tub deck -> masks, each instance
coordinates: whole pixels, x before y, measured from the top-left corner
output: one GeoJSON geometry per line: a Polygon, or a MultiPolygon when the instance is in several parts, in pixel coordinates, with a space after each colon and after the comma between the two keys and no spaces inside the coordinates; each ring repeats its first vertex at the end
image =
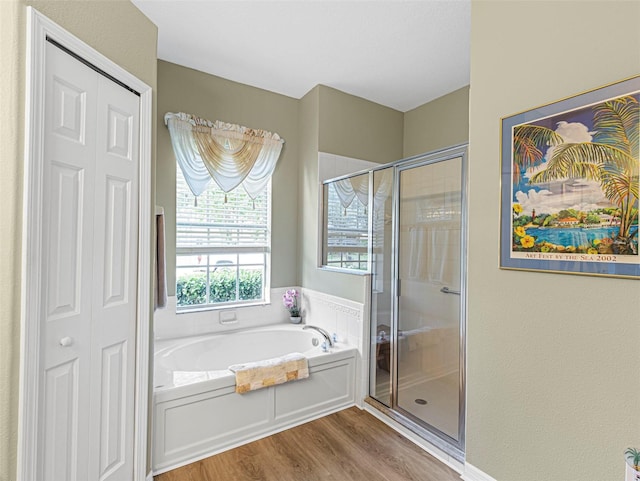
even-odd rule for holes
{"type": "MultiPolygon", "coordinates": [[[[310,377],[306,379],[286,383],[242,394],[235,393],[235,377],[229,370],[202,371],[198,381],[191,381],[176,387],[174,383],[162,384],[154,393],[153,426],[153,473],[159,474],[325,415],[355,405],[355,363],[357,351],[354,347],[339,344],[326,354],[317,349],[308,356],[310,377]]],[[[199,377],[196,371],[192,376],[199,377]]]]}

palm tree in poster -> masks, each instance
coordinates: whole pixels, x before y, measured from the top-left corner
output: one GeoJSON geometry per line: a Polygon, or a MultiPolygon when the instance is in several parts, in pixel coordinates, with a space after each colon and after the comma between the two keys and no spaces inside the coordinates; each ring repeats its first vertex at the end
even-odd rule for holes
{"type": "Polygon", "coordinates": [[[544,183],[569,178],[582,178],[599,182],[604,195],[620,209],[620,225],[616,242],[619,254],[637,254],[633,239],[638,233],[638,229],[631,233],[631,226],[638,218],[639,148],[639,131],[640,111],[637,99],[629,95],[601,103],[593,106],[595,135],[592,142],[566,143],[556,145],[545,169],[533,175],[530,179],[530,183],[544,183]]]}
{"type": "Polygon", "coordinates": [[[545,127],[534,125],[522,125],[514,127],[513,138],[513,165],[512,169],[514,182],[517,182],[523,172],[539,163],[542,159],[544,155],[541,149],[551,146],[557,146],[563,142],[563,138],[553,130],[545,127]]]}

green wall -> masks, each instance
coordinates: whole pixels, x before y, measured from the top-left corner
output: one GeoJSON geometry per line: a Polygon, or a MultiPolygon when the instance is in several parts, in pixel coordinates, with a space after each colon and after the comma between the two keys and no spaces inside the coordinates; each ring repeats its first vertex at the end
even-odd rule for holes
{"type": "Polygon", "coordinates": [[[318,139],[319,151],[375,162],[383,164],[400,159],[402,155],[403,113],[388,107],[321,85],[319,91],[319,126],[318,139]]]}
{"type": "Polygon", "coordinates": [[[403,146],[403,157],[409,157],[467,142],[469,138],[469,87],[467,86],[432,101],[407,112],[404,115],[403,146]]]}
{"type": "Polygon", "coordinates": [[[302,99],[300,106],[301,132],[304,132],[303,153],[301,157],[300,184],[303,188],[300,205],[299,270],[300,285],[314,290],[360,302],[364,302],[364,276],[317,269],[319,199],[318,178],[318,152],[324,152],[381,163],[393,161],[402,157],[402,140],[403,114],[393,109],[320,85],[315,88],[302,99]]]}
{"type": "Polygon", "coordinates": [[[287,141],[273,179],[272,258],[272,287],[298,285],[358,301],[363,301],[364,280],[362,276],[317,269],[318,226],[318,151],[383,163],[403,158],[403,144],[409,143],[416,148],[420,146],[438,148],[449,146],[426,129],[419,128],[423,121],[436,123],[436,117],[447,116],[451,124],[452,137],[459,143],[467,140],[467,90],[463,89],[405,114],[390,108],[321,85],[317,86],[299,100],[234,82],[164,61],[158,61],[158,124],[156,202],[165,208],[168,286],[170,296],[175,293],[175,159],[163,118],[166,112],[185,111],[213,120],[217,119],[277,132],[287,141]],[[428,116],[431,104],[437,105],[436,113],[428,116]],[[408,114],[411,133],[405,134],[408,114]],[[446,112],[450,104],[454,114],[446,112]]]}
{"type": "Polygon", "coordinates": [[[224,79],[164,61],[158,61],[158,146],[157,161],[158,167],[156,203],[165,208],[167,279],[169,295],[175,295],[175,194],[176,162],[170,141],[170,136],[163,119],[166,112],[187,112],[213,121],[218,120],[275,132],[286,140],[272,180],[272,266],[271,287],[297,285],[297,226],[295,220],[298,214],[298,190],[296,186],[298,178],[298,100],[224,79]]]}
{"type": "Polygon", "coordinates": [[[24,109],[25,60],[26,50],[26,5],[31,5],[91,46],[141,79],[156,91],[156,58],[157,28],[129,1],[37,1],[2,0],[0,4],[0,100],[5,121],[0,122],[0,191],[2,195],[3,214],[0,218],[0,250],[4,253],[0,258],[0,387],[0,481],[15,480],[17,443],[19,357],[21,271],[24,109]]]}
{"type": "Polygon", "coordinates": [[[298,117],[300,140],[300,162],[298,184],[299,206],[298,210],[297,267],[297,277],[299,285],[304,285],[302,281],[306,276],[308,271],[315,268],[317,252],[317,224],[317,215],[312,219],[307,218],[313,214],[311,206],[316,205],[318,201],[317,178],[317,173],[319,118],[319,102],[321,86],[316,86],[299,101],[298,117]],[[314,176],[314,165],[316,172],[314,176]]]}
{"type": "Polygon", "coordinates": [[[20,312],[21,251],[22,199],[23,100],[24,84],[23,66],[24,38],[24,8],[18,1],[0,3],[0,97],[4,118],[0,125],[0,191],[2,195],[3,214],[0,218],[0,289],[0,343],[0,481],[9,481],[15,479],[17,442],[20,312]]]}
{"type": "Polygon", "coordinates": [[[470,118],[469,227],[467,405],[467,461],[499,481],[596,481],[624,479],[623,451],[629,446],[640,447],[640,393],[638,371],[640,367],[640,282],[635,280],[502,270],[498,269],[500,168],[500,118],[635,75],[640,74],[640,1],[551,2],[539,1],[473,1],[472,6],[470,118]]]}

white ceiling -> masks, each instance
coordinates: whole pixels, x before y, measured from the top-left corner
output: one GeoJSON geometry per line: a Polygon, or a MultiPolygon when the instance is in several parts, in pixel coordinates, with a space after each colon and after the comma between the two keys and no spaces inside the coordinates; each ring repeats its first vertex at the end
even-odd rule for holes
{"type": "Polygon", "coordinates": [[[373,1],[361,0],[300,0],[280,1],[258,0],[133,0],[134,4],[159,28],[158,58],[228,79],[299,99],[319,83],[404,112],[469,84],[470,0],[373,1]]]}

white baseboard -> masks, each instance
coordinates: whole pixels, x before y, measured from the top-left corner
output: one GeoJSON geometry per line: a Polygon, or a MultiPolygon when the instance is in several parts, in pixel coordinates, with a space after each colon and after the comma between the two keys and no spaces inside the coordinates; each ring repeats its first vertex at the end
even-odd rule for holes
{"type": "Polygon", "coordinates": [[[466,481],[497,481],[492,477],[482,471],[476,467],[468,463],[465,463],[464,472],[461,478],[466,481]]]}
{"type": "Polygon", "coordinates": [[[153,481],[153,473],[151,472],[149,472],[146,478],[146,481],[153,481]]]}

